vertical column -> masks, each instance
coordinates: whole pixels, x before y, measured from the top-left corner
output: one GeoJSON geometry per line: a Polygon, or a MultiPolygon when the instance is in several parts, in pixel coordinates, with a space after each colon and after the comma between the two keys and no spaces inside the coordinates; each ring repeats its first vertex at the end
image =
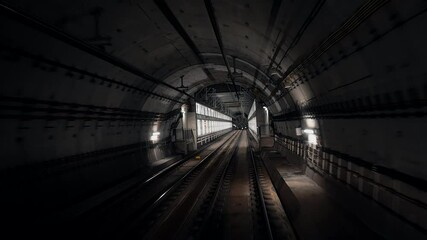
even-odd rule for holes
{"type": "Polygon", "coordinates": [[[195,101],[191,101],[186,113],[185,112],[186,117],[185,118],[186,122],[184,126],[187,131],[188,134],[186,138],[188,149],[188,151],[193,151],[197,150],[197,126],[196,109],[196,105],[195,101]]]}

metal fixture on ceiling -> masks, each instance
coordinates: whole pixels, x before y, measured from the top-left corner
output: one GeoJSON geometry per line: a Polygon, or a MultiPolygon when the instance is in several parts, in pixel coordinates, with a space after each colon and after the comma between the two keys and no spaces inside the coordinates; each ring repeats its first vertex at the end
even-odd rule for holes
{"type": "Polygon", "coordinates": [[[181,91],[185,91],[189,89],[189,87],[188,86],[184,86],[183,79],[184,75],[182,75],[181,77],[180,75],[181,84],[182,85],[177,88],[181,90],[181,91]]]}
{"type": "Polygon", "coordinates": [[[269,75],[270,73],[271,78],[272,78],[277,81],[277,80],[282,78],[282,74],[278,71],[275,69],[271,69],[269,75]]]}

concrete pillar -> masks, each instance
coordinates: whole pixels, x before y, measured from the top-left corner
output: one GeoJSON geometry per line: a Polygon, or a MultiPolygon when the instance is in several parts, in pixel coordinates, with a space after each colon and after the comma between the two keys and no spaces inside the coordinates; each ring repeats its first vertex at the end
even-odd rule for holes
{"type": "Polygon", "coordinates": [[[182,122],[183,120],[184,139],[186,143],[186,144],[187,151],[193,151],[197,150],[197,123],[196,114],[195,109],[196,111],[195,103],[196,102],[192,101],[188,104],[184,104],[181,109],[181,111],[183,115],[182,122]]]}
{"type": "Polygon", "coordinates": [[[188,149],[189,151],[193,151],[197,150],[197,125],[196,112],[188,112],[187,115],[187,133],[189,134],[187,138],[188,149]]]}

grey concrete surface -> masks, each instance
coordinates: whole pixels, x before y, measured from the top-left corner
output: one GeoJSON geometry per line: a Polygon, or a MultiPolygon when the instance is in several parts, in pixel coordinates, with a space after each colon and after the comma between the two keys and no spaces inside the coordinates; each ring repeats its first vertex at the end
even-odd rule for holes
{"type": "MultiPolygon", "coordinates": [[[[263,152],[263,159],[266,165],[270,167],[269,171],[277,171],[283,180],[282,184],[286,184],[290,191],[281,200],[298,235],[302,239],[382,239],[382,237],[365,225],[359,220],[348,212],[337,202],[329,196],[327,192],[319,186],[310,178],[304,174],[302,162],[298,163],[296,156],[288,155],[284,157],[275,151],[263,152]],[[289,200],[291,198],[295,199],[293,201],[289,200]]],[[[279,181],[276,180],[276,186],[279,181]]]]}

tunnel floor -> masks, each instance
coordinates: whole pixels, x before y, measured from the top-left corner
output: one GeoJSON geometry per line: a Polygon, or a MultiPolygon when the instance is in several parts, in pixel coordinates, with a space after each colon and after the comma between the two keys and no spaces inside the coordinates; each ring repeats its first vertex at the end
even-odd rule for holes
{"type": "Polygon", "coordinates": [[[229,190],[224,207],[220,231],[224,239],[250,239],[253,233],[252,228],[253,223],[251,213],[251,190],[249,184],[250,179],[248,170],[249,164],[247,160],[248,156],[248,152],[247,151],[248,145],[246,133],[245,132],[241,140],[240,140],[235,160],[233,163],[234,171],[233,177],[230,176],[229,190]]]}
{"type": "Polygon", "coordinates": [[[337,203],[319,186],[303,173],[302,165],[297,164],[297,156],[290,153],[284,156],[271,149],[253,153],[251,149],[253,139],[248,137],[247,131],[234,131],[210,145],[198,155],[201,159],[193,157],[145,185],[138,182],[145,178],[138,176],[133,180],[126,183],[132,187],[122,185],[115,188],[116,195],[107,197],[105,194],[91,200],[93,205],[97,205],[85,210],[74,209],[78,214],[69,214],[69,220],[52,223],[53,229],[43,229],[55,236],[66,235],[70,239],[82,238],[133,239],[287,239],[382,239],[337,203]],[[283,187],[278,187],[275,179],[270,178],[272,169],[280,173],[283,187]],[[189,174],[191,169],[196,169],[198,165],[203,166],[189,174]]]}
{"type": "MultiPolygon", "coordinates": [[[[354,216],[347,212],[341,204],[333,199],[323,188],[316,184],[313,180],[303,173],[303,165],[297,162],[298,155],[288,152],[284,157],[276,151],[265,151],[265,155],[264,160],[279,172],[286,185],[290,191],[287,192],[287,198],[284,202],[289,218],[301,239],[384,239],[371,230],[354,216]]],[[[348,202],[349,206],[355,202],[348,202]]]]}

